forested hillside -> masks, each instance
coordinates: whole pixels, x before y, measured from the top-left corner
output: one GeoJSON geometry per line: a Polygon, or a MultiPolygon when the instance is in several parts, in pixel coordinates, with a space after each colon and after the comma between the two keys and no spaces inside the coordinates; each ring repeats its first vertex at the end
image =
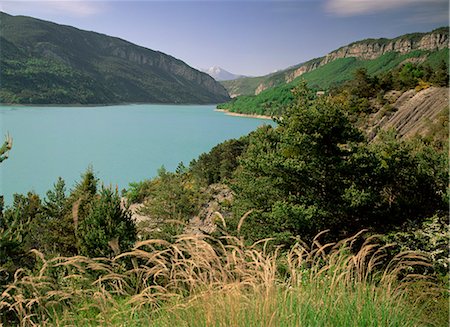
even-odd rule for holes
{"type": "Polygon", "coordinates": [[[448,44],[448,28],[441,28],[428,33],[422,33],[408,34],[391,40],[387,39],[371,39],[356,42],[336,50],[321,58],[317,58],[284,71],[266,76],[223,82],[232,96],[240,95],[219,107],[234,112],[264,115],[279,114],[281,109],[292,101],[291,89],[302,81],[306,81],[311,88],[321,91],[328,91],[353,78],[355,71],[362,68],[366,69],[369,74],[381,76],[404,65],[412,64],[436,70],[443,62],[448,66],[449,59],[448,44]]]}
{"type": "Polygon", "coordinates": [[[23,16],[13,16],[0,12],[1,27],[0,34],[1,53],[0,64],[1,83],[0,94],[0,102],[5,103],[38,104],[100,104],[145,102],[150,103],[217,103],[229,99],[227,91],[210,76],[192,68],[180,60],[160,52],[141,47],[121,39],[93,32],[85,31],[71,27],[23,16]]]}
{"type": "MultiPolygon", "coordinates": [[[[352,87],[351,79],[363,72],[364,76],[370,76],[371,81],[366,83],[371,84],[369,92],[363,93],[363,97],[377,99],[379,104],[385,105],[390,91],[396,91],[403,92],[416,87],[418,92],[431,86],[448,87],[448,48],[430,54],[425,61],[419,64],[408,60],[411,54],[400,56],[394,53],[389,53],[371,61],[359,61],[355,59],[338,59],[311,72],[305,74],[290,83],[266,90],[255,96],[242,96],[232,99],[230,102],[218,105],[218,108],[232,112],[263,115],[280,115],[284,109],[291,104],[294,98],[292,91],[296,86],[306,81],[311,88],[326,95],[340,93],[345,88],[350,107],[361,98],[361,94],[352,87]]],[[[379,107],[372,101],[364,101],[358,105],[360,110],[367,113],[376,112],[379,107]]]]}
{"type": "MultiPolygon", "coordinates": [[[[257,77],[242,78],[234,81],[224,81],[222,83],[227,89],[232,97],[240,95],[256,95],[267,89],[292,82],[295,78],[339,59],[352,58],[359,61],[372,60],[389,53],[391,58],[396,55],[403,55],[408,54],[416,61],[423,61],[426,57],[427,53],[441,50],[448,49],[448,27],[442,27],[427,33],[414,33],[403,35],[393,39],[367,39],[351,43],[327,54],[326,56],[313,59],[308,61],[268,75],[257,77]]],[[[335,83],[350,78],[343,76],[328,75],[332,83],[335,83]],[[338,76],[338,80],[333,79],[338,76]]],[[[352,75],[350,70],[346,75],[352,75]]],[[[371,70],[371,74],[376,72],[371,70]]],[[[385,69],[393,68],[392,66],[385,69]]],[[[379,68],[383,69],[381,65],[379,68]]]]}

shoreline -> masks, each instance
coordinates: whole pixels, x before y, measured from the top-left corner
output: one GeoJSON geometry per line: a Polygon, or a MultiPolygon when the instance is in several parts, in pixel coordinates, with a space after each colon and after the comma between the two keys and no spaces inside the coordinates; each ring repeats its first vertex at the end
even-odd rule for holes
{"type": "Polygon", "coordinates": [[[93,104],[34,104],[4,103],[0,103],[0,108],[3,107],[69,107],[74,107],[78,108],[87,107],[107,107],[125,105],[153,105],[182,106],[208,106],[217,105],[217,103],[164,103],[130,102],[124,102],[122,103],[115,103],[93,104]]]}
{"type": "Polygon", "coordinates": [[[272,120],[274,119],[270,116],[262,115],[248,114],[231,112],[227,110],[223,109],[217,109],[216,107],[215,111],[222,112],[226,114],[226,115],[233,116],[251,118],[263,119],[268,120],[272,120]]]}

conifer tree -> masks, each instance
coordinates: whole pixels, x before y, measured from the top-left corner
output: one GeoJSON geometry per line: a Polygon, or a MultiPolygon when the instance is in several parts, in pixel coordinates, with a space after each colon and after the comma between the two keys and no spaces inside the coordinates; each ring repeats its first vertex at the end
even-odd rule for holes
{"type": "Polygon", "coordinates": [[[136,240],[136,230],[129,211],[121,206],[118,190],[114,191],[110,188],[103,188],[98,196],[93,202],[89,214],[80,223],[77,231],[79,251],[84,255],[94,257],[111,257],[119,252],[129,250],[133,245],[136,240]]]}

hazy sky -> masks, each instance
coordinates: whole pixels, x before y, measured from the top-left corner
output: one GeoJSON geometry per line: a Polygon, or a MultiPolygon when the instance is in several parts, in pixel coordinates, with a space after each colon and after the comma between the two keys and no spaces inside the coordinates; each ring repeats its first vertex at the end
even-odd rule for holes
{"type": "Polygon", "coordinates": [[[172,55],[197,68],[207,68],[214,65],[218,65],[233,73],[251,75],[263,75],[317,57],[346,44],[365,38],[394,37],[405,33],[429,31],[437,27],[448,25],[449,5],[448,0],[310,0],[284,1],[277,0],[217,1],[213,0],[195,1],[47,1],[2,1],[0,5],[1,10],[14,15],[26,15],[119,37],[140,45],[172,55]]]}

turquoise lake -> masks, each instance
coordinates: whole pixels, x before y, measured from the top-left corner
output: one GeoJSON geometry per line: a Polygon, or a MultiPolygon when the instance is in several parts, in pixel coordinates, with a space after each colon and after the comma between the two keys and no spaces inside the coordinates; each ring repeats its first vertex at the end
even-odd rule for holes
{"type": "Polygon", "coordinates": [[[60,175],[65,181],[67,188],[71,188],[88,166],[92,165],[97,176],[106,185],[118,185],[120,190],[127,187],[130,183],[154,177],[161,166],[173,172],[181,161],[187,166],[190,161],[222,141],[244,135],[264,124],[275,124],[269,120],[231,116],[215,111],[214,105],[143,105],[139,104],[96,107],[42,107],[4,106],[0,107],[0,136],[4,137],[8,132],[13,139],[13,146],[8,159],[0,164],[0,194],[4,194],[6,203],[11,203],[12,194],[33,191],[42,196],[51,188],[60,175]]]}

